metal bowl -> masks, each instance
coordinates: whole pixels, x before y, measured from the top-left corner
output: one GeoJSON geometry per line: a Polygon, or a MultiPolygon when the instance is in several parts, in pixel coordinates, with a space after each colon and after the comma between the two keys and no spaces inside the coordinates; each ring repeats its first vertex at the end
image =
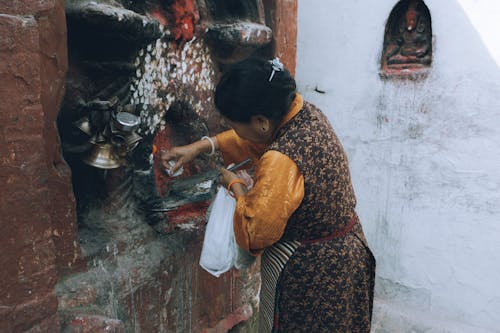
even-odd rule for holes
{"type": "Polygon", "coordinates": [[[127,112],[119,112],[115,114],[114,121],[114,126],[117,130],[125,132],[132,132],[137,129],[140,124],[140,118],[137,116],[131,113],[127,112]]]}

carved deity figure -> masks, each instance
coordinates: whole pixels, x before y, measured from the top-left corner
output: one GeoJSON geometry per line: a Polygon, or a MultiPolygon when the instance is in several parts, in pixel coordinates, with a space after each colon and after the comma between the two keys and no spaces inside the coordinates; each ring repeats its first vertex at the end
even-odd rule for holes
{"type": "Polygon", "coordinates": [[[426,67],[430,66],[432,59],[432,39],[431,20],[429,10],[421,0],[404,0],[396,5],[389,19],[385,34],[384,49],[382,63],[383,69],[397,69],[426,67]]]}

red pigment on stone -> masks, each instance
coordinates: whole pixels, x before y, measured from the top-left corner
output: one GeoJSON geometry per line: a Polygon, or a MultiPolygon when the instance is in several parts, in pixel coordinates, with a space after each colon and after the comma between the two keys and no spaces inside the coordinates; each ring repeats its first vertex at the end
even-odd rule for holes
{"type": "Polygon", "coordinates": [[[207,209],[209,205],[209,201],[202,201],[204,202],[191,203],[180,207],[174,211],[169,212],[165,213],[168,218],[168,222],[170,227],[174,228],[179,225],[186,224],[196,223],[196,227],[202,227],[204,222],[207,209]]]}
{"type": "MultiPolygon", "coordinates": [[[[154,156],[154,170],[156,183],[159,191],[162,196],[168,192],[168,184],[173,180],[179,178],[177,177],[170,177],[165,171],[160,159],[161,151],[167,151],[177,144],[172,143],[174,137],[177,135],[174,128],[173,128],[167,123],[164,130],[159,131],[155,137],[153,144],[157,147],[157,152],[154,156]]],[[[184,168],[184,172],[180,177],[185,177],[189,176],[193,174],[192,165],[193,164],[189,163],[183,166],[184,168]]]]}
{"type": "MultiPolygon", "coordinates": [[[[196,173],[195,166],[191,163],[184,165],[184,171],[182,175],[178,177],[171,177],[167,175],[161,163],[160,155],[162,150],[167,151],[176,145],[175,142],[175,138],[177,134],[174,128],[170,124],[166,123],[165,128],[157,133],[153,144],[156,146],[157,152],[154,156],[154,170],[156,183],[161,196],[167,195],[170,182],[181,177],[187,177],[196,173]]],[[[173,231],[178,225],[194,223],[199,227],[205,220],[206,211],[209,205],[209,201],[203,201],[184,205],[173,211],[165,213],[169,226],[167,232],[173,231]]]]}
{"type": "Polygon", "coordinates": [[[411,1],[408,8],[407,12],[405,16],[407,29],[412,30],[416,29],[417,17],[418,14],[415,7],[416,7],[416,5],[415,1],[411,1]]]}
{"type": "Polygon", "coordinates": [[[174,35],[176,39],[180,39],[182,37],[183,40],[188,40],[192,38],[194,34],[194,26],[198,18],[195,8],[193,0],[177,0],[171,7],[171,9],[175,18],[175,27],[173,30],[174,35]]]}
{"type": "Polygon", "coordinates": [[[160,8],[155,8],[157,9],[152,10],[150,14],[158,21],[161,25],[166,26],[168,25],[168,21],[161,11],[160,8]]]}
{"type": "Polygon", "coordinates": [[[193,38],[195,25],[199,20],[199,15],[195,7],[193,0],[179,0],[170,5],[165,11],[163,8],[159,7],[151,11],[151,15],[163,25],[169,28],[175,40],[189,40],[193,38]]]}

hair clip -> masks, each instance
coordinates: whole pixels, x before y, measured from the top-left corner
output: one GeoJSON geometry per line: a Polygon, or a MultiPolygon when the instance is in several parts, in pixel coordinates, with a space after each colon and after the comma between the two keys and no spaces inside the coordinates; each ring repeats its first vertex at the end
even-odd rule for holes
{"type": "Polygon", "coordinates": [[[274,58],[274,59],[269,61],[272,67],[272,71],[268,81],[271,82],[272,78],[273,79],[275,72],[279,72],[284,70],[284,66],[283,65],[280,61],[278,57],[274,58]]]}

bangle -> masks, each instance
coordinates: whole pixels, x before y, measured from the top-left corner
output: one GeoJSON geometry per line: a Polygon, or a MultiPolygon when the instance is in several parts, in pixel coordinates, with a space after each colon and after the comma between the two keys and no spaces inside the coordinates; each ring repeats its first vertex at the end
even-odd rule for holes
{"type": "Polygon", "coordinates": [[[210,156],[214,155],[215,151],[215,144],[213,140],[209,137],[208,136],[204,136],[200,139],[203,140],[208,140],[210,142],[211,148],[211,152],[206,155],[210,156]]]}
{"type": "Polygon", "coordinates": [[[227,188],[229,195],[235,198],[235,196],[231,189],[234,184],[238,183],[244,185],[245,185],[245,183],[242,179],[238,178],[236,178],[229,182],[227,188]]]}

